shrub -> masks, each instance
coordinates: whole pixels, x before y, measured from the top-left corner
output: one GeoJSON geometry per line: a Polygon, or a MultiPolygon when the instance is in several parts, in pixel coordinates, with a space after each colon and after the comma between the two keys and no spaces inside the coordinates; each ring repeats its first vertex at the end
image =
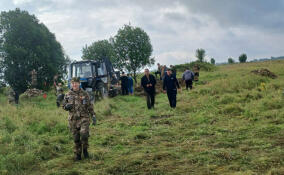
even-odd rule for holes
{"type": "Polygon", "coordinates": [[[205,62],[196,61],[194,62],[184,64],[176,65],[175,64],[174,69],[176,69],[178,71],[183,72],[185,69],[190,68],[188,69],[193,70],[193,68],[195,65],[199,66],[201,71],[210,71],[208,72],[216,70],[216,66],[212,64],[205,62]]]}

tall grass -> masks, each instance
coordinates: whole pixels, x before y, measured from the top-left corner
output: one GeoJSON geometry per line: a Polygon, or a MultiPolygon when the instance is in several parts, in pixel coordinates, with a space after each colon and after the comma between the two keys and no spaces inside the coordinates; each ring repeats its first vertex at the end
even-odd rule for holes
{"type": "Polygon", "coordinates": [[[73,151],[73,141],[68,129],[67,112],[55,106],[55,97],[50,91],[46,99],[39,97],[32,99],[21,99],[20,104],[16,106],[7,104],[7,98],[1,93],[0,98],[0,174],[154,174],[280,174],[284,172],[284,118],[282,89],[284,88],[284,61],[239,64],[220,66],[213,72],[200,72],[200,83],[195,83],[192,91],[184,91],[178,94],[177,103],[177,108],[173,110],[169,108],[166,94],[160,94],[156,96],[155,110],[147,110],[145,97],[133,96],[120,96],[95,103],[94,107],[97,114],[98,122],[97,126],[90,128],[90,159],[77,162],[72,161],[73,151]],[[278,75],[278,79],[271,79],[252,74],[249,71],[264,67],[278,75]]]}

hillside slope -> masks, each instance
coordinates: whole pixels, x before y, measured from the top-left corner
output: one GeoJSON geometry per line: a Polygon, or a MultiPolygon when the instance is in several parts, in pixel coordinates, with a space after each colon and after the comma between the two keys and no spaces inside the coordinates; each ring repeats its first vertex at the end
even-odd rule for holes
{"type": "Polygon", "coordinates": [[[200,72],[200,80],[190,92],[184,91],[178,95],[177,109],[173,110],[169,108],[166,94],[157,94],[155,110],[147,110],[145,98],[136,96],[120,96],[96,103],[95,108],[98,118],[98,125],[91,128],[90,147],[91,159],[73,162],[73,144],[67,123],[67,112],[56,108],[54,95],[48,93],[47,100],[40,97],[30,100],[22,100],[19,106],[8,105],[3,94],[0,99],[0,174],[48,174],[52,175],[75,174],[209,174],[284,174],[284,98],[282,94],[284,86],[284,61],[270,61],[272,62],[250,63],[219,66],[215,72],[200,72]],[[266,68],[275,73],[279,78],[273,79],[256,75],[249,72],[259,68],[266,68]]]}

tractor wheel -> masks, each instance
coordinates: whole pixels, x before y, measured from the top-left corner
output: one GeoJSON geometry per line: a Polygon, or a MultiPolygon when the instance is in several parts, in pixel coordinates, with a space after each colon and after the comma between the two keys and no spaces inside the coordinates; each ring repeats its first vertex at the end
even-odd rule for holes
{"type": "Polygon", "coordinates": [[[87,92],[89,95],[91,103],[94,104],[95,100],[95,92],[91,91],[87,91],[87,92]]]}
{"type": "Polygon", "coordinates": [[[106,87],[104,83],[103,82],[99,82],[97,86],[98,88],[97,87],[99,97],[102,99],[109,97],[108,96],[108,92],[106,87]]]}

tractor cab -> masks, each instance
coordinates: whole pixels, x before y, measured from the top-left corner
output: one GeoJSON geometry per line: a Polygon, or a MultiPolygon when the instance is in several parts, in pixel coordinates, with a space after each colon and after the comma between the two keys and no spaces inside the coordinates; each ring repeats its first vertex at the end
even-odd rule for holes
{"type": "Polygon", "coordinates": [[[110,62],[106,59],[103,61],[94,61],[90,60],[86,61],[76,61],[70,64],[68,70],[68,87],[71,88],[71,79],[74,77],[79,77],[80,79],[80,87],[85,90],[89,93],[92,100],[94,100],[95,96],[103,98],[107,97],[110,89],[110,85],[111,77],[116,76],[112,66],[110,62]]]}

